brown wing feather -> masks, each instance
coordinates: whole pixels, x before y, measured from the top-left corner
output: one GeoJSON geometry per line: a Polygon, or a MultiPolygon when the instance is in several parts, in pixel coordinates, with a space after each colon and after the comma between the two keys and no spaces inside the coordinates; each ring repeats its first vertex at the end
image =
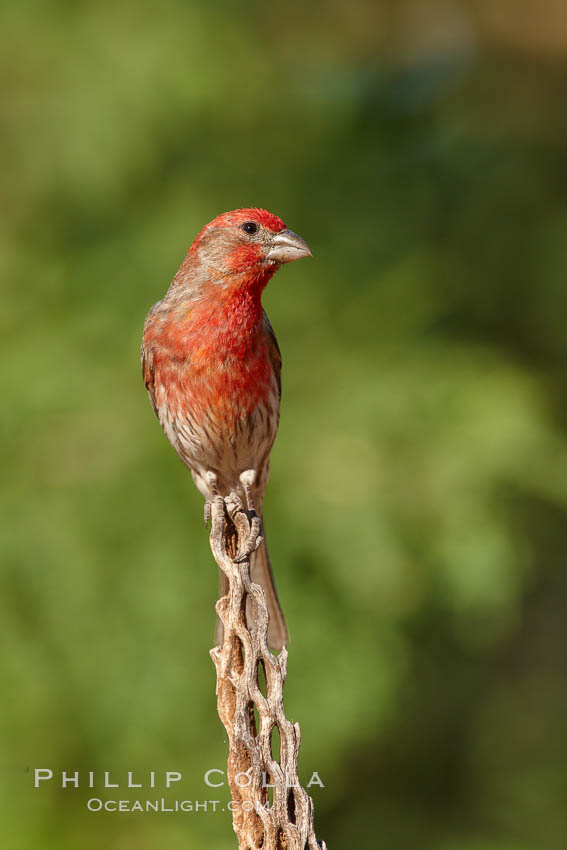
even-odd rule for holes
{"type": "Polygon", "coordinates": [[[158,413],[155,396],[155,379],[153,359],[153,350],[142,345],[141,354],[141,361],[143,378],[154,411],[157,417],[158,413]]]}

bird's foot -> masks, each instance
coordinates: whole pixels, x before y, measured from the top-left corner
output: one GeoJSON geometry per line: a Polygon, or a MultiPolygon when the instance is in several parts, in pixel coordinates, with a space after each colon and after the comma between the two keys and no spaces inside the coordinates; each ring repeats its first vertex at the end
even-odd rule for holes
{"type": "Polygon", "coordinates": [[[252,489],[255,481],[256,474],[254,470],[247,470],[241,474],[240,479],[244,491],[246,503],[246,508],[241,498],[234,490],[224,500],[219,493],[216,473],[209,471],[204,475],[211,495],[204,503],[204,519],[207,528],[211,520],[213,504],[218,500],[222,500],[228,514],[238,530],[239,550],[234,560],[237,564],[248,560],[250,556],[262,543],[261,526],[260,518],[255,508],[252,489]]]}
{"type": "Polygon", "coordinates": [[[203,515],[205,527],[208,528],[211,517],[212,507],[212,499],[207,499],[204,504],[203,511],[203,515]]]}
{"type": "MultiPolygon", "coordinates": [[[[246,560],[262,544],[261,525],[260,520],[254,504],[253,493],[252,488],[256,478],[256,474],[255,470],[246,470],[239,477],[245,493],[247,510],[245,512],[247,516],[249,524],[249,533],[244,545],[235,560],[238,564],[246,560]]],[[[239,498],[240,509],[243,510],[241,502],[239,498]]]]}
{"type": "Polygon", "coordinates": [[[244,548],[239,553],[235,559],[234,559],[236,563],[241,563],[249,559],[250,555],[259,548],[263,539],[261,533],[260,521],[258,517],[254,516],[255,517],[249,518],[250,528],[247,540],[245,542],[244,548]]]}
{"type": "Polygon", "coordinates": [[[211,517],[212,505],[213,500],[219,496],[217,480],[217,476],[213,471],[209,471],[204,475],[211,493],[211,497],[207,499],[204,504],[204,510],[203,514],[205,527],[208,528],[211,517]]]}
{"type": "Polygon", "coordinates": [[[253,469],[243,471],[239,477],[244,491],[248,510],[256,513],[252,489],[255,483],[256,477],[256,471],[253,469]]]}

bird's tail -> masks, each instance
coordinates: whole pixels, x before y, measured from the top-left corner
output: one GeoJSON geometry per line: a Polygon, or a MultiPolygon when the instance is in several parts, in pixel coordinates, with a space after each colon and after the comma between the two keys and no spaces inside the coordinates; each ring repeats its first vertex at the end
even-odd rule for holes
{"type": "MultiPolygon", "coordinates": [[[[251,577],[252,581],[259,584],[263,588],[266,598],[269,612],[268,643],[270,649],[279,652],[289,641],[289,636],[277,592],[266,543],[263,521],[261,519],[263,540],[259,548],[251,556],[251,577]]],[[[220,570],[220,596],[226,595],[228,591],[228,581],[224,573],[220,570]]],[[[223,627],[221,622],[217,619],[216,642],[219,647],[223,642],[223,627]]],[[[250,625],[251,614],[250,605],[247,610],[248,625],[250,625]]]]}

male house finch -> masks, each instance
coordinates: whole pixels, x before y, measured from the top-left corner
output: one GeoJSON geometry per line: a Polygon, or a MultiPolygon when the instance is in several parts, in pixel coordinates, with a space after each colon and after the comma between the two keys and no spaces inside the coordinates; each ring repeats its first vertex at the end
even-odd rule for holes
{"type": "MultiPolygon", "coordinates": [[[[258,516],[262,525],[262,502],[268,478],[270,453],[279,423],[281,357],[275,335],[261,304],[261,293],[276,270],[283,264],[312,254],[305,240],[286,228],[281,218],[261,209],[242,209],[222,214],[203,228],[191,246],[164,298],[152,307],[145,321],[141,353],[143,376],[154,410],[170,443],[190,471],[197,486],[206,500],[235,491],[258,516]]],[[[288,642],[288,634],[276,591],[264,536],[261,546],[251,555],[251,577],[264,588],[270,613],[268,639],[271,649],[278,650],[288,642]]]]}

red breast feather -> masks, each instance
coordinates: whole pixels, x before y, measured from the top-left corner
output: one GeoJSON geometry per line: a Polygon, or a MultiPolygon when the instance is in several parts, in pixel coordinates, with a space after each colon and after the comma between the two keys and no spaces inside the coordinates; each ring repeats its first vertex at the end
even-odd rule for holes
{"type": "Polygon", "coordinates": [[[180,414],[183,408],[191,410],[193,418],[200,423],[207,415],[222,419],[227,427],[232,427],[236,419],[248,416],[261,401],[267,401],[273,389],[273,369],[270,353],[271,340],[264,329],[262,320],[261,293],[273,271],[269,270],[245,286],[241,280],[233,287],[224,288],[211,283],[206,297],[176,307],[165,315],[159,325],[148,328],[145,343],[154,350],[154,372],[162,388],[160,401],[165,402],[174,416],[180,414]]]}

